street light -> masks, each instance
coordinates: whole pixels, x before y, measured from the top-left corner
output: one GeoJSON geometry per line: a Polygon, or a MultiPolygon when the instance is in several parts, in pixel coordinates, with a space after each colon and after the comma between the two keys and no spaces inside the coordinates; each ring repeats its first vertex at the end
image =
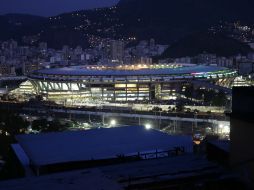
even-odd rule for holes
{"type": "Polygon", "coordinates": [[[117,125],[116,124],[116,119],[115,121],[114,119],[110,121],[110,125],[113,126],[117,125]]]}
{"type": "Polygon", "coordinates": [[[148,130],[150,130],[152,128],[151,124],[145,124],[145,128],[148,130]]]}
{"type": "Polygon", "coordinates": [[[218,133],[222,133],[222,132],[224,125],[220,124],[219,123],[218,129],[218,133]]]}

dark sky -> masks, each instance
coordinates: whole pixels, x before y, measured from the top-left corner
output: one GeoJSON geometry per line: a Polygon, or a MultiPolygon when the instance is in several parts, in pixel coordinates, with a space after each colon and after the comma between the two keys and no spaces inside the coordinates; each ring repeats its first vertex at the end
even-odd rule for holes
{"type": "Polygon", "coordinates": [[[110,6],[115,4],[119,1],[117,0],[0,0],[0,14],[13,13],[24,13],[37,15],[46,16],[51,16],[66,12],[69,12],[75,10],[87,9],[91,8],[100,7],[110,6]]]}

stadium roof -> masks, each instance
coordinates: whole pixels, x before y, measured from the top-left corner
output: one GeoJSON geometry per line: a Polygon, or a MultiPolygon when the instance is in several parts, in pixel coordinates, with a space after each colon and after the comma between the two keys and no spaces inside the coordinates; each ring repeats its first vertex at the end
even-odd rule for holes
{"type": "Polygon", "coordinates": [[[139,151],[140,153],[158,150],[171,150],[177,146],[181,146],[185,147],[186,152],[192,152],[192,136],[173,136],[154,130],[147,130],[143,127],[138,127],[124,127],[105,129],[98,129],[83,131],[73,132],[49,133],[33,135],[18,135],[16,138],[21,146],[29,157],[32,164],[37,166],[41,166],[53,164],[62,163],[81,161],[108,159],[115,158],[119,155],[137,155],[139,151]]]}
{"type": "Polygon", "coordinates": [[[154,68],[150,69],[128,70],[124,70],[102,69],[103,70],[95,69],[89,69],[81,66],[77,66],[60,68],[44,69],[36,71],[32,74],[51,75],[57,75],[78,76],[132,76],[163,75],[179,75],[195,73],[217,72],[227,70],[229,70],[223,67],[211,66],[203,66],[200,65],[196,66],[191,66],[175,68],[162,68],[156,69],[154,68]]]}

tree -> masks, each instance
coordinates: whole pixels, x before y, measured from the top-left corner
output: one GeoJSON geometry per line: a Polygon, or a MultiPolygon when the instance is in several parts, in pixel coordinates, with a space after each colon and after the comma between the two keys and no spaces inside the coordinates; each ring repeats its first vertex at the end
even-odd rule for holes
{"type": "Polygon", "coordinates": [[[188,85],[185,90],[184,95],[188,98],[186,99],[191,99],[192,101],[194,88],[193,85],[188,85]]]}
{"type": "Polygon", "coordinates": [[[67,130],[68,126],[69,128],[68,124],[62,124],[58,121],[60,120],[54,119],[53,121],[49,121],[45,119],[39,119],[41,120],[37,120],[33,121],[32,128],[32,129],[43,132],[54,132],[63,131],[67,130]]]}
{"type": "Polygon", "coordinates": [[[47,122],[49,122],[45,119],[38,119],[40,120],[36,120],[32,122],[32,129],[37,131],[41,131],[47,127],[47,122]]]}
{"type": "Polygon", "coordinates": [[[28,122],[23,120],[20,116],[13,112],[4,110],[5,111],[0,111],[0,130],[3,130],[1,131],[6,132],[12,136],[14,136],[18,134],[23,133],[27,128],[29,124],[28,122]]]}
{"type": "Polygon", "coordinates": [[[195,91],[196,97],[196,99],[202,100],[204,97],[204,90],[200,89],[198,89],[195,91]]]}
{"type": "Polygon", "coordinates": [[[216,94],[214,90],[207,90],[209,91],[205,91],[204,94],[204,103],[211,104],[211,103],[214,98],[216,94]]]}
{"type": "Polygon", "coordinates": [[[214,104],[212,105],[219,106],[226,106],[227,100],[226,93],[225,95],[224,91],[220,90],[215,96],[212,102],[214,104]]]}
{"type": "Polygon", "coordinates": [[[172,112],[172,108],[173,109],[170,105],[168,108],[168,112],[172,112]]]}
{"type": "Polygon", "coordinates": [[[162,108],[158,107],[153,107],[152,111],[155,112],[161,112],[162,110],[162,108]]]}
{"type": "Polygon", "coordinates": [[[180,112],[184,111],[185,107],[184,108],[184,103],[181,101],[177,103],[176,106],[176,111],[178,112],[180,112]]]}

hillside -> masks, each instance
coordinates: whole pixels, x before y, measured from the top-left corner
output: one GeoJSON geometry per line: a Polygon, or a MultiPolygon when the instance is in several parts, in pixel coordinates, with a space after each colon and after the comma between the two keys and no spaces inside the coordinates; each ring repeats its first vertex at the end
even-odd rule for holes
{"type": "Polygon", "coordinates": [[[222,34],[214,34],[206,32],[200,32],[185,37],[177,42],[172,44],[163,54],[160,58],[162,59],[165,58],[177,58],[189,56],[195,56],[202,53],[206,52],[207,53],[216,54],[220,56],[224,56],[228,57],[240,53],[244,55],[254,51],[247,45],[239,42],[238,41],[225,36],[222,34]]]}
{"type": "Polygon", "coordinates": [[[41,30],[42,26],[47,20],[47,18],[42,17],[38,16],[21,14],[8,14],[4,15],[0,15],[0,24],[1,28],[0,33],[0,40],[7,40],[11,38],[19,40],[24,35],[35,35],[41,30]]]}
{"type": "Polygon", "coordinates": [[[254,1],[250,0],[159,0],[122,0],[114,7],[80,11],[63,14],[50,18],[22,19],[23,25],[16,26],[15,23],[8,22],[10,15],[0,16],[0,26],[5,29],[0,31],[0,40],[4,40],[12,37],[20,41],[23,35],[39,35],[40,41],[44,41],[48,42],[50,47],[60,48],[65,44],[72,46],[80,45],[84,47],[88,47],[94,39],[100,37],[104,38],[106,37],[119,39],[131,37],[135,37],[139,40],[153,38],[158,42],[162,44],[170,44],[191,34],[206,29],[212,25],[217,24],[221,21],[235,21],[240,20],[241,22],[254,23],[254,13],[252,10],[254,6],[254,1]]]}

